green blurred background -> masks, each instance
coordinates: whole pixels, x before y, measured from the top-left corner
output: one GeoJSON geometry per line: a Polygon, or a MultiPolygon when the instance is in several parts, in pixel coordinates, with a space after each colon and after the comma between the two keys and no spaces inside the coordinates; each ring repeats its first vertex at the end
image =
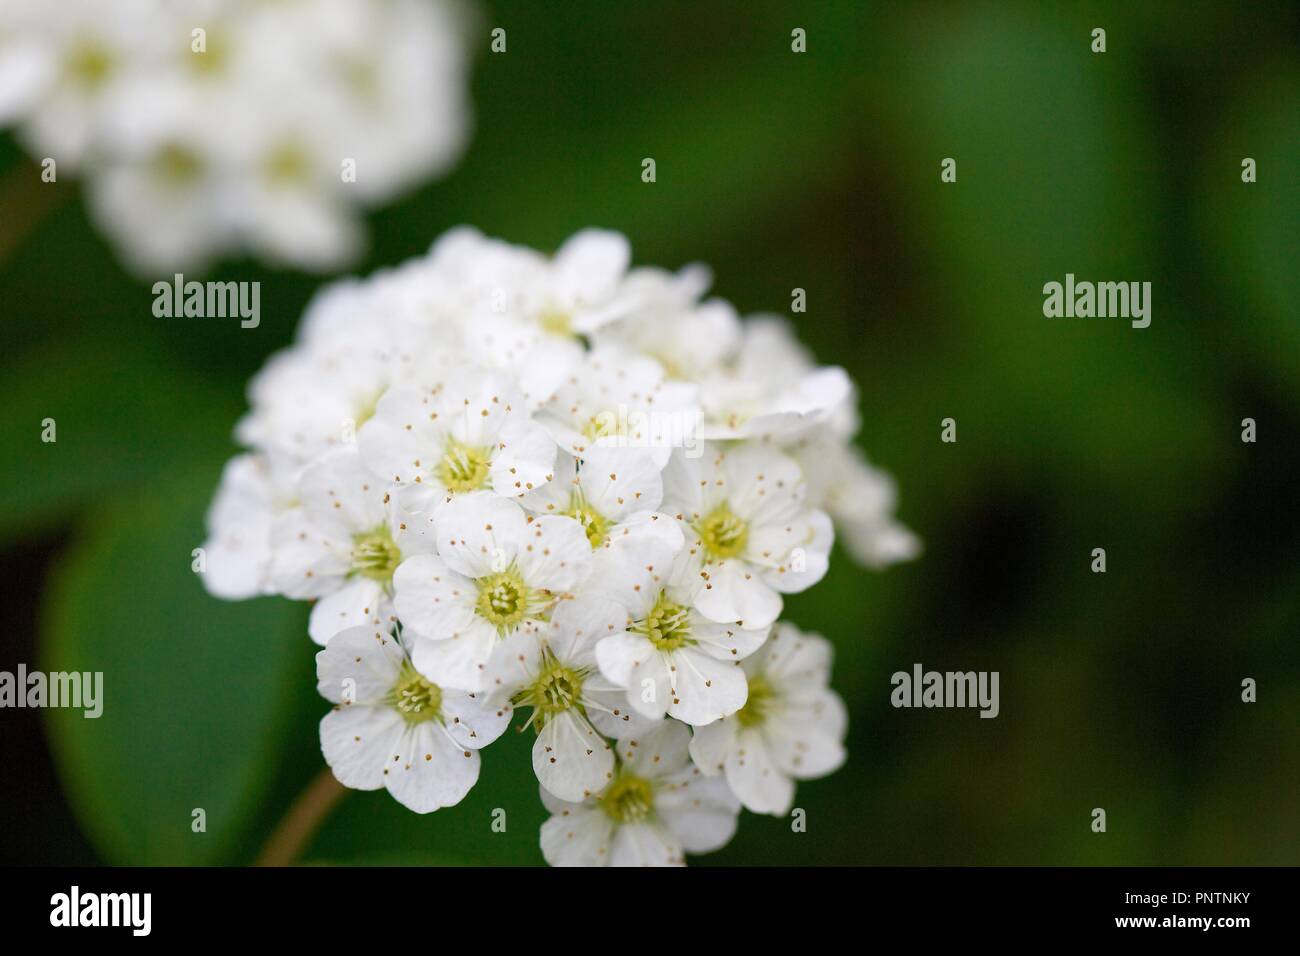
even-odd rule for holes
{"type": "MultiPolygon", "coordinates": [[[[445,228],[461,223],[547,250],[588,224],[625,231],[638,264],[710,263],[718,292],[744,311],[788,311],[793,287],[808,290],[798,330],[822,361],[844,364],[861,383],[862,445],[901,485],[901,516],[927,543],[920,561],[875,575],[839,553],[824,584],[787,602],[787,616],[837,645],[835,684],[851,708],[850,761],[837,775],[799,787],[809,829],[745,813],[735,841],[699,864],[1296,864],[1300,858],[1300,654],[1300,329],[1297,215],[1300,210],[1300,8],[1295,4],[884,5],[864,3],[494,3],[485,12],[473,82],[476,133],[459,169],[369,217],[374,244],[361,273],[420,254],[445,228]],[[889,674],[912,666],[1001,671],[1001,714],[891,709],[889,674]],[[1070,271],[1080,278],[1151,281],[1154,321],[1145,331],[1118,320],[1045,320],[1041,287],[1070,271]],[[508,54],[488,54],[488,29],[507,28],[508,54]],[[1092,548],[1107,548],[1108,573],[1089,572],[1092,548]],[[941,158],[957,159],[958,183],[940,183],[941,158]],[[1258,680],[1259,703],[1240,702],[1242,678],[1258,680]],[[958,443],[939,442],[942,418],[957,419],[958,443]],[[1107,809],[1108,833],[1091,833],[1091,808],[1107,809]],[[1242,157],[1258,161],[1258,183],[1241,183],[1242,157]],[[1239,440],[1244,416],[1258,420],[1258,443],[1239,440]],[[658,182],[641,183],[641,158],[656,158],[658,182]],[[807,30],[808,53],[790,52],[792,28],[807,30]],[[1108,52],[1092,54],[1089,32],[1106,28],[1108,52]]],[[[149,285],[128,278],[92,227],[75,186],[44,187],[10,135],[0,136],[0,177],[8,180],[10,227],[53,187],[69,193],[0,264],[3,473],[0,489],[0,666],[105,671],[105,713],[0,711],[0,863],[246,863],[321,764],[307,608],[278,598],[229,605],[207,597],[189,567],[250,375],[290,337],[319,278],[226,261],[220,277],[262,282],[262,326],[250,332],[232,321],[154,319],[149,285]],[[40,443],[44,417],[58,420],[58,444],[40,443]],[[207,833],[190,832],[194,807],[207,810],[207,833]]],[[[512,733],[485,752],[482,780],[460,807],[420,818],[383,793],[350,793],[305,854],[308,861],[539,864],[540,806],[523,736],[512,733]],[[507,833],[490,831],[494,807],[507,809],[507,833]]]]}

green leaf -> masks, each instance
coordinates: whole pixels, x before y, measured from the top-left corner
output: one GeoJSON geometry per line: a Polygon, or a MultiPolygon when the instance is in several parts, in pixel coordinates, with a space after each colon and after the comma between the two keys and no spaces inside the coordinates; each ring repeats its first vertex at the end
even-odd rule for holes
{"type": "Polygon", "coordinates": [[[31,531],[98,503],[106,492],[130,485],[139,486],[165,471],[192,467],[197,460],[215,460],[230,447],[229,434],[239,406],[236,394],[218,392],[205,380],[177,368],[168,356],[119,336],[110,340],[95,338],[45,345],[5,370],[5,404],[0,416],[0,442],[18,465],[0,472],[0,538],[31,531]],[[44,440],[51,420],[55,441],[44,440]]]}
{"type": "MultiPolygon", "coordinates": [[[[45,671],[102,672],[102,716],[90,720],[80,710],[51,709],[46,712],[57,763],[73,807],[93,843],[109,863],[163,865],[225,863],[247,855],[244,842],[278,770],[277,756],[290,735],[300,739],[304,729],[287,719],[298,683],[309,679],[311,651],[302,606],[279,598],[227,603],[208,596],[191,567],[191,550],[203,542],[203,516],[219,474],[213,467],[97,513],[91,529],[57,568],[44,607],[40,666],[45,671]],[[196,809],[206,813],[206,833],[192,831],[196,809]]],[[[294,746],[314,747],[314,742],[297,739],[294,746]]]]}
{"type": "Polygon", "coordinates": [[[1193,208],[1204,251],[1203,269],[1227,285],[1230,314],[1217,324],[1220,347],[1236,347],[1253,358],[1290,397],[1297,393],[1296,367],[1300,361],[1300,324],[1296,320],[1295,304],[1300,296],[1300,274],[1295,261],[1300,238],[1295,215],[1300,205],[1300,130],[1294,120],[1294,105],[1300,92],[1300,69],[1292,67],[1253,74],[1229,94],[1234,107],[1215,130],[1201,163],[1193,208]],[[1242,182],[1242,161],[1248,157],[1257,163],[1257,182],[1242,182]]]}

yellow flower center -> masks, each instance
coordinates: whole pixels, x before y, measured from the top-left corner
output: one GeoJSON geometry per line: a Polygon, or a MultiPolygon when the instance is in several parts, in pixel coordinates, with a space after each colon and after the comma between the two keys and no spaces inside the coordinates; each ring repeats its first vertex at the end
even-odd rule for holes
{"type": "Polygon", "coordinates": [[[176,144],[169,144],[162,147],[154,157],[153,164],[160,178],[166,182],[182,185],[194,182],[202,172],[202,161],[195,151],[176,144]]]}
{"type": "Polygon", "coordinates": [[[565,338],[572,338],[574,334],[571,317],[568,313],[553,309],[546,309],[539,315],[537,321],[542,330],[549,334],[565,338]]]}
{"type": "Polygon", "coordinates": [[[518,572],[512,569],[492,574],[478,580],[479,593],[476,603],[476,612],[503,633],[507,632],[524,620],[528,613],[531,594],[518,572]]]}
{"type": "Polygon", "coordinates": [[[191,48],[190,65],[195,73],[201,75],[213,76],[224,71],[230,59],[225,42],[213,43],[210,32],[205,39],[205,47],[202,52],[196,51],[191,48]]]}
{"type": "Polygon", "coordinates": [[[648,782],[631,774],[623,773],[616,779],[600,797],[601,805],[608,816],[620,823],[638,823],[649,817],[653,809],[653,790],[648,782]]]}
{"type": "Polygon", "coordinates": [[[489,476],[490,462],[488,450],[468,446],[453,439],[449,439],[444,456],[435,469],[436,476],[447,489],[455,494],[476,490],[484,486],[489,476]]]}
{"type": "Polygon", "coordinates": [[[93,41],[87,41],[76,47],[69,56],[67,62],[67,70],[74,83],[88,89],[94,89],[103,85],[114,70],[116,66],[112,52],[106,47],[93,41]]]}
{"type": "Polygon", "coordinates": [[[292,143],[283,143],[266,156],[263,169],[267,179],[272,183],[278,185],[285,185],[303,182],[309,178],[311,166],[310,159],[300,147],[292,143]]]}
{"type": "Polygon", "coordinates": [[[736,714],[736,718],[743,727],[750,727],[761,725],[768,717],[776,696],[770,684],[761,675],[748,678],[748,695],[746,703],[736,714]]]}
{"type": "Polygon", "coordinates": [[[401,560],[400,550],[393,541],[387,527],[381,527],[375,531],[355,536],[352,554],[352,571],[370,579],[385,582],[391,579],[392,574],[401,560]]]}
{"type": "Polygon", "coordinates": [[[417,672],[409,662],[403,662],[398,683],[394,689],[395,707],[409,723],[418,723],[433,719],[441,720],[442,691],[439,686],[430,682],[417,672]]]}
{"type": "Polygon", "coordinates": [[[661,592],[655,604],[644,619],[633,624],[630,629],[634,633],[642,634],[659,650],[674,650],[692,642],[689,615],[689,609],[681,606],[668,599],[665,593],[661,592]]]}
{"type": "Polygon", "coordinates": [[[335,61],[335,66],[344,83],[359,99],[374,99],[381,91],[378,67],[373,60],[360,56],[340,56],[335,61]]]}
{"type": "Polygon", "coordinates": [[[726,559],[736,557],[744,552],[748,539],[748,524],[732,512],[728,504],[724,502],[695,524],[695,528],[708,555],[714,559],[726,559]]]}
{"type": "Polygon", "coordinates": [[[589,415],[581,430],[585,438],[594,443],[602,439],[619,439],[617,445],[632,444],[644,439],[645,417],[640,411],[620,407],[604,409],[589,415]]]}
{"type": "Polygon", "coordinates": [[[582,526],[593,549],[601,546],[605,542],[609,525],[609,521],[588,504],[580,493],[575,493],[571,496],[569,509],[563,513],[568,516],[575,518],[582,526]]]}
{"type": "Polygon", "coordinates": [[[536,713],[535,723],[539,731],[548,718],[578,706],[581,698],[584,673],[580,670],[567,667],[559,662],[547,651],[543,657],[543,669],[531,686],[527,688],[521,696],[519,702],[532,707],[536,713]]]}

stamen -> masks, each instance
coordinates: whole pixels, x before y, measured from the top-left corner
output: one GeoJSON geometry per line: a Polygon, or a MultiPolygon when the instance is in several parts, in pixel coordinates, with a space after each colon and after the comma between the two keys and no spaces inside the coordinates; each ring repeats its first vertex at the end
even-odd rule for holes
{"type": "Polygon", "coordinates": [[[713,559],[720,560],[736,557],[743,553],[747,544],[748,534],[748,524],[732,512],[728,504],[724,502],[705,517],[696,523],[695,528],[708,555],[713,559]]]}
{"type": "Polygon", "coordinates": [[[585,531],[590,544],[593,549],[601,547],[604,543],[608,535],[609,521],[587,503],[584,495],[580,491],[576,491],[571,495],[568,509],[563,514],[574,518],[581,524],[585,531]]]}
{"type": "Polygon", "coordinates": [[[643,635],[658,649],[667,651],[676,649],[695,642],[691,635],[689,616],[690,610],[673,602],[661,591],[656,603],[644,619],[634,623],[628,630],[643,635]]]}
{"type": "Polygon", "coordinates": [[[449,438],[442,459],[435,469],[436,476],[448,490],[454,493],[461,493],[476,490],[484,486],[489,476],[490,466],[490,450],[470,446],[449,438]]]}
{"type": "Polygon", "coordinates": [[[755,675],[748,679],[748,695],[746,703],[734,716],[743,727],[759,726],[769,718],[777,697],[775,691],[762,675],[755,675]]]}
{"type": "Polygon", "coordinates": [[[382,527],[372,532],[358,535],[354,538],[352,554],[352,572],[380,582],[388,582],[401,560],[401,552],[392,539],[387,527],[382,527]]]}
{"type": "Polygon", "coordinates": [[[393,689],[393,704],[396,708],[409,723],[418,723],[430,720],[442,721],[442,691],[438,684],[434,684],[415,671],[411,663],[407,661],[402,664],[397,685],[393,689]]]}
{"type": "Polygon", "coordinates": [[[513,566],[505,571],[492,574],[477,580],[479,592],[475,607],[478,614],[495,626],[503,636],[519,624],[536,609],[538,596],[528,588],[518,571],[513,566]]]}
{"type": "Polygon", "coordinates": [[[639,823],[649,817],[653,811],[653,791],[651,785],[643,779],[623,771],[598,799],[605,813],[618,823],[639,823]]]}

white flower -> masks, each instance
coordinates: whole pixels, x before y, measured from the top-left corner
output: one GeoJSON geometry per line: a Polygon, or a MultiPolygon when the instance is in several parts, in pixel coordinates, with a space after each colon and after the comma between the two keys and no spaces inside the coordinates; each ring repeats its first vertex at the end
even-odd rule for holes
{"type": "Polygon", "coordinates": [[[600,638],[623,627],[625,611],[613,602],[597,598],[561,601],[548,622],[537,630],[516,630],[493,655],[484,683],[491,702],[532,708],[529,724],[538,732],[532,751],[533,766],[540,784],[561,800],[580,801],[604,789],[614,775],[615,755],[606,737],[635,736],[653,729],[654,724],[629,712],[622,692],[603,677],[596,668],[595,647],[600,638]]]}
{"type": "Polygon", "coordinates": [[[486,493],[458,496],[440,510],[437,520],[437,555],[418,555],[402,563],[394,574],[395,607],[413,642],[412,657],[419,671],[433,680],[472,691],[483,687],[488,661],[502,640],[519,630],[537,630],[556,602],[590,574],[592,552],[582,526],[573,518],[554,516],[528,517],[518,504],[486,493]]]}
{"type": "Polygon", "coordinates": [[[129,155],[99,172],[88,184],[89,209],[98,227],[114,241],[126,265],[139,276],[153,276],[173,270],[194,270],[222,252],[232,242],[232,231],[220,221],[220,192],[212,186],[211,171],[194,163],[200,131],[176,130],[167,148],[141,157],[129,155]]]}
{"type": "Polygon", "coordinates": [[[505,730],[511,718],[510,705],[488,707],[476,695],[437,686],[415,672],[399,640],[388,633],[363,626],[340,631],[316,657],[319,693],[337,706],[320,722],[320,740],[324,757],[337,779],[349,788],[365,790],[387,789],[398,801],[419,814],[459,803],[477,781],[480,765],[478,750],[496,740],[505,730]]]}
{"type": "Polygon", "coordinates": [[[699,416],[697,388],[693,384],[666,381],[663,368],[655,360],[612,346],[595,347],[537,411],[537,420],[546,426],[558,444],[578,458],[591,448],[634,448],[648,451],[660,469],[666,463],[674,445],[693,444],[699,416]]]}
{"type": "Polygon", "coordinates": [[[627,241],[621,234],[595,229],[584,230],[569,238],[552,258],[531,249],[488,238],[471,227],[459,227],[442,236],[430,250],[430,262],[447,287],[441,299],[446,310],[467,319],[477,328],[486,320],[514,322],[534,332],[573,344],[577,335],[587,335],[635,308],[641,297],[625,280],[630,253],[627,241]]]}
{"type": "MultiPolygon", "coordinates": [[[[522,257],[528,262],[537,254],[482,237],[477,231],[462,226],[449,232],[435,243],[429,254],[383,276],[376,306],[384,320],[411,338],[433,332],[436,345],[425,353],[456,357],[459,364],[504,372],[515,378],[529,412],[548,396],[582,356],[583,345],[576,337],[555,335],[525,317],[508,313],[501,271],[510,276],[522,257]]],[[[444,371],[454,367],[452,363],[444,363],[444,371]]]]}
{"type": "Polygon", "coordinates": [[[542,799],[552,816],[541,827],[541,848],[546,861],[553,866],[650,866],[685,865],[684,853],[709,853],[727,843],[735,831],[740,804],[719,777],[706,777],[689,761],[689,733],[681,723],[666,721],[638,740],[622,739],[617,743],[618,765],[613,779],[603,792],[580,803],[562,801],[542,789],[542,799]]]}
{"type": "Polygon", "coordinates": [[[705,380],[700,393],[705,420],[699,432],[706,439],[766,438],[788,440],[829,419],[853,399],[852,381],[841,367],[815,367],[783,320],[761,315],[747,320],[739,353],[729,367],[705,380]]]}
{"type": "Polygon", "coordinates": [[[519,499],[552,479],[557,448],[545,429],[529,418],[524,401],[509,377],[501,373],[466,370],[449,376],[430,392],[408,387],[391,389],[380,399],[373,417],[363,426],[358,439],[362,455],[375,474],[403,486],[403,506],[434,516],[444,503],[456,496],[484,490],[519,499]]]}
{"type": "Polygon", "coordinates": [[[522,318],[554,335],[588,334],[622,314],[631,306],[623,293],[622,284],[630,258],[629,244],[621,234],[588,228],[569,238],[550,260],[528,250],[516,253],[511,270],[494,276],[490,291],[493,296],[502,295],[501,304],[493,303],[495,310],[522,318]]]}
{"type": "Polygon", "coordinates": [[[361,625],[386,628],[392,625],[391,593],[393,572],[407,555],[432,552],[435,546],[431,531],[422,525],[409,525],[393,504],[390,486],[365,469],[354,449],[334,451],[304,472],[299,485],[300,505],[276,517],[271,529],[273,552],[269,576],[272,587],[290,597],[317,599],[311,613],[309,632],[313,640],[324,645],[338,630],[361,625]]]}
{"type": "MultiPolygon", "coordinates": [[[[36,156],[51,156],[71,170],[81,164],[113,118],[127,107],[123,97],[136,71],[158,61],[166,35],[151,27],[151,19],[160,12],[153,0],[123,0],[109,8],[96,0],[65,0],[56,7],[26,0],[8,0],[0,10],[0,74],[5,80],[0,123],[20,122],[20,137],[36,156]]],[[[165,16],[159,24],[173,25],[171,19],[165,16]]]]}
{"type": "Polygon", "coordinates": [[[505,315],[511,302],[506,293],[524,283],[524,277],[544,267],[545,257],[537,251],[485,236],[472,226],[458,226],[441,235],[430,247],[427,259],[441,286],[436,302],[430,303],[451,318],[492,314],[505,315]]]}
{"type": "Polygon", "coordinates": [[[460,325],[461,347],[466,363],[505,371],[516,379],[526,407],[531,414],[550,397],[583,358],[583,349],[576,339],[556,336],[537,326],[513,317],[492,314],[480,316],[460,325]]]}
{"type": "Polygon", "coordinates": [[[251,251],[272,262],[328,270],[360,251],[365,236],[357,210],[387,200],[422,179],[446,169],[462,152],[467,132],[465,27],[460,5],[434,0],[223,0],[62,0],[56,5],[8,0],[0,10],[0,123],[15,123],[34,156],[55,158],[62,170],[85,170],[94,216],[119,244],[126,263],[144,276],[175,268],[195,269],[226,252],[251,251]]]}
{"type": "Polygon", "coordinates": [[[365,283],[348,280],[329,284],[310,301],[300,327],[296,344],[273,355],[249,386],[251,409],[235,428],[238,440],[296,465],[306,465],[330,449],[356,444],[359,429],[374,415],[379,399],[392,387],[433,389],[464,363],[461,354],[444,346],[442,330],[432,323],[425,326],[403,325],[393,318],[393,304],[426,280],[417,268],[392,271],[365,283]]]}
{"type": "Polygon", "coordinates": [[[611,345],[654,358],[671,379],[699,382],[719,373],[740,347],[741,324],[731,303],[715,298],[700,304],[699,299],[711,283],[711,274],[706,267],[695,263],[674,274],[657,268],[638,268],[629,273],[625,286],[625,297],[634,305],[623,318],[598,328],[592,337],[596,346],[611,345]]]}
{"type": "Polygon", "coordinates": [[[706,725],[743,707],[747,698],[747,684],[740,662],[760,647],[767,635],[767,627],[750,629],[711,621],[689,604],[690,589],[671,585],[650,574],[633,591],[621,629],[602,638],[594,651],[603,676],[625,692],[628,705],[647,718],[658,719],[666,715],[696,726],[706,725]]]}
{"type": "Polygon", "coordinates": [[[765,645],[743,663],[749,682],[750,695],[746,706],[734,715],[695,730],[690,749],[694,761],[707,774],[721,773],[745,807],[753,812],[784,816],[793,805],[794,781],[822,777],[836,770],[845,761],[844,739],[848,720],[841,698],[828,688],[832,656],[832,645],[819,635],[805,634],[789,623],[778,624],[765,645]]]}
{"type": "Polygon", "coordinates": [[[826,428],[814,432],[791,447],[790,454],[800,461],[809,486],[809,496],[830,514],[844,546],[859,563],[877,569],[916,558],[922,551],[921,540],[894,517],[897,501],[897,489],[892,477],[868,464],[860,450],[837,439],[826,428]]]}
{"type": "Polygon", "coordinates": [[[207,568],[202,579],[209,594],[229,600],[243,600],[271,591],[268,578],[272,556],[271,529],[276,517],[297,505],[297,482],[289,479],[283,471],[273,468],[267,457],[257,454],[243,454],[228,461],[223,471],[219,487],[207,515],[208,539],[203,546],[207,568]]]}
{"type": "MultiPolygon", "coordinates": [[[[782,321],[761,317],[742,324],[728,302],[701,299],[710,281],[705,268],[627,270],[627,242],[616,234],[584,230],[551,257],[459,227],[436,241],[428,254],[370,277],[330,284],[309,305],[293,344],[270,359],[249,387],[251,408],[235,432],[248,451],[229,463],[210,511],[205,584],[214,594],[234,598],[275,592],[314,602],[308,631],[319,644],[319,690],[339,706],[321,723],[321,747],[336,776],[348,786],[387,789],[419,813],[458,802],[478,778],[478,749],[503,732],[515,708],[529,710],[533,769],[551,817],[541,830],[542,853],[552,865],[684,864],[686,854],[716,849],[732,837],[740,807],[780,816],[790,810],[796,781],[828,774],[845,760],[846,711],[829,686],[830,644],[778,621],[786,594],[808,589],[826,574],[836,521],[851,552],[875,567],[913,556],[920,544],[894,517],[895,487],[851,442],[859,426],[853,387],[842,369],[818,366],[782,321]]],[[[225,248],[227,228],[272,251],[294,249],[308,258],[327,229],[303,225],[333,200],[313,192],[311,165],[290,183],[245,185],[219,226],[205,231],[207,186],[189,182],[162,199],[133,190],[159,183],[126,175],[116,201],[142,223],[190,196],[192,221],[167,225],[155,248],[184,247],[190,229],[215,248],[225,248]],[[274,210],[277,226],[250,227],[245,205],[274,210]]],[[[310,82],[320,61],[342,56],[349,75],[374,35],[352,0],[321,0],[332,18],[302,64],[263,45],[263,17],[296,23],[301,0],[283,0],[226,36],[231,57],[260,60],[268,77],[300,70],[310,82]]],[[[245,125],[215,147],[197,123],[187,149],[206,160],[201,175],[221,176],[218,158],[249,149],[233,166],[246,167],[277,131],[245,125]]],[[[179,128],[161,107],[126,134],[117,115],[119,168],[130,154],[145,163],[179,128]]],[[[322,129],[296,127],[290,102],[279,124],[300,148],[322,129]]],[[[378,144],[366,161],[399,176],[401,155],[378,144]]],[[[0,80],[12,66],[12,38],[0,38],[0,80]]],[[[187,80],[217,96],[221,79],[187,80]]],[[[267,84],[280,91],[301,80],[289,74],[267,84]]],[[[371,0],[397,10],[411,0],[371,0]]]]}
{"type": "Polygon", "coordinates": [[[674,584],[693,589],[693,604],[707,619],[763,629],[777,619],[782,607],[781,593],[797,593],[820,581],[827,569],[833,534],[830,521],[823,511],[808,508],[803,478],[798,464],[786,455],[755,443],[742,443],[724,448],[707,444],[698,460],[676,452],[664,472],[665,498],[662,509],[676,516],[686,537],[686,549],[674,573],[674,584]]]}
{"type": "Polygon", "coordinates": [[[636,600],[636,592],[668,574],[673,559],[685,541],[676,521],[658,511],[663,495],[661,472],[650,455],[640,450],[596,448],[588,451],[580,462],[562,451],[557,458],[555,478],[522,500],[523,505],[536,513],[568,516],[580,521],[594,550],[593,568],[587,588],[627,605],[636,600]]]}
{"type": "Polygon", "coordinates": [[[258,31],[259,53],[267,67],[249,73],[265,75],[277,67],[285,84],[298,83],[303,96],[311,96],[332,142],[331,167],[337,183],[340,157],[356,159],[358,174],[354,185],[366,203],[382,201],[432,175],[446,170],[463,152],[468,134],[467,43],[476,13],[468,3],[416,0],[313,0],[308,3],[274,4],[285,13],[277,28],[258,31]],[[285,38],[294,38],[292,61],[286,58],[285,38]]]}
{"type": "Polygon", "coordinates": [[[364,228],[352,209],[357,196],[342,179],[341,169],[348,146],[339,142],[332,122],[299,114],[305,95],[295,95],[266,102],[241,116],[238,123],[226,128],[221,157],[201,157],[221,170],[241,170],[244,175],[225,177],[221,216],[230,233],[232,245],[242,246],[271,265],[301,268],[321,272],[331,271],[357,258],[364,249],[364,228]]]}

